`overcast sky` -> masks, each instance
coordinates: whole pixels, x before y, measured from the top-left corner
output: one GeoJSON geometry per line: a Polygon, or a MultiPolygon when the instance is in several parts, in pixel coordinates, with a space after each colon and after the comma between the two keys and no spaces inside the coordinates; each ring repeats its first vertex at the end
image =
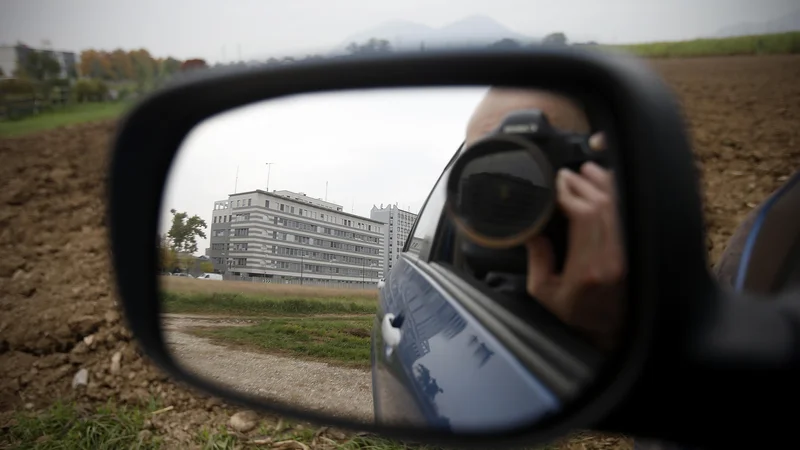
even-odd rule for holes
{"type": "Polygon", "coordinates": [[[47,38],[55,48],[77,51],[89,48],[110,49],[118,48],[131,49],[144,47],[157,56],[171,55],[181,59],[201,57],[213,62],[222,59],[223,45],[228,60],[237,56],[240,47],[244,60],[328,50],[353,34],[391,20],[408,20],[431,26],[439,27],[474,14],[487,15],[518,32],[537,37],[556,31],[564,31],[572,41],[592,40],[609,43],[620,43],[686,39],[714,34],[721,27],[749,21],[763,21],[776,18],[798,8],[798,0],[423,0],[382,1],[368,0],[174,0],[0,0],[0,43],[11,44],[18,40],[37,46],[47,38]]]}
{"type": "MultiPolygon", "coordinates": [[[[91,48],[108,50],[147,48],[154,56],[199,57],[214,62],[235,60],[240,50],[243,60],[311,53],[326,53],[352,35],[389,21],[406,20],[438,28],[471,15],[486,15],[515,31],[537,38],[554,31],[564,31],[570,40],[618,43],[687,39],[715,34],[723,26],[774,19],[799,8],[796,0],[557,0],[407,0],[390,2],[369,0],[142,0],[125,2],[114,0],[0,0],[0,45],[20,41],[38,47],[46,38],[54,48],[75,51],[91,48]]],[[[329,182],[328,199],[359,215],[368,215],[373,204],[392,203],[417,211],[449,158],[463,139],[466,121],[485,90],[462,90],[451,92],[329,94],[264,104],[212,120],[186,142],[175,167],[164,207],[200,215],[209,222],[214,201],[224,199],[232,192],[266,188],[267,162],[274,162],[269,189],[287,189],[325,198],[325,181],[329,182]]],[[[201,241],[200,252],[208,245],[201,241]]]]}
{"type": "MultiPolygon", "coordinates": [[[[325,198],[326,180],[328,184],[327,200],[341,205],[345,211],[368,217],[373,205],[394,204],[417,213],[440,174],[463,140],[468,119],[486,91],[484,87],[355,91],[311,94],[258,103],[223,113],[204,122],[194,129],[183,143],[169,177],[162,209],[161,233],[169,229],[171,208],[201,217],[210,225],[214,201],[227,199],[228,194],[266,188],[268,170],[266,162],[274,163],[269,172],[269,189],[302,192],[315,198],[325,198]]],[[[199,243],[198,250],[201,255],[209,244],[207,238],[199,243]]]]}

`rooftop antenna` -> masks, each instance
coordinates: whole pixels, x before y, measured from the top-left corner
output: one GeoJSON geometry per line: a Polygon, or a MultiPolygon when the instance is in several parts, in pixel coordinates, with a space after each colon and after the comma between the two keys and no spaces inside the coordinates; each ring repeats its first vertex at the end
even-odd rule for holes
{"type": "Polygon", "coordinates": [[[267,178],[266,189],[267,193],[269,193],[269,183],[270,179],[271,165],[273,165],[276,163],[267,162],[266,164],[268,168],[268,174],[267,178]]]}
{"type": "Polygon", "coordinates": [[[238,193],[238,183],[239,169],[239,165],[237,165],[236,176],[235,180],[235,184],[234,193],[238,193]]]}
{"type": "Polygon", "coordinates": [[[354,213],[354,199],[352,200],[351,209],[351,213],[355,214],[354,213]]]}

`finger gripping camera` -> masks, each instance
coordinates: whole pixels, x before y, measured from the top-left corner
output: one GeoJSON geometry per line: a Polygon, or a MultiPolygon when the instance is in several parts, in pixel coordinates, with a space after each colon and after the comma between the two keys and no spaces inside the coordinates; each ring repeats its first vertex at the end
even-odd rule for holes
{"type": "Polygon", "coordinates": [[[577,171],[584,162],[591,161],[606,166],[605,151],[590,150],[588,134],[565,132],[552,127],[543,111],[532,109],[515,112],[507,116],[493,132],[469,146],[453,165],[447,183],[446,209],[457,228],[469,239],[480,246],[496,249],[506,249],[519,246],[536,234],[540,234],[548,238],[553,248],[556,268],[559,272],[563,267],[568,244],[567,239],[568,221],[556,204],[555,175],[560,167],[577,171]]]}

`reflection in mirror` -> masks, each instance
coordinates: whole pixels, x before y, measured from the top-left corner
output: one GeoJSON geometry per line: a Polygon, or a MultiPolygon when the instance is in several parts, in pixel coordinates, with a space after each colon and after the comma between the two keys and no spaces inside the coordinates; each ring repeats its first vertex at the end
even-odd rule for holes
{"type": "Polygon", "coordinates": [[[577,102],[554,93],[481,87],[370,90],[311,94],[257,103],[219,114],[196,127],[181,145],[166,184],[158,237],[163,328],[167,345],[179,365],[213,382],[256,398],[363,423],[400,424],[460,431],[498,431],[533,423],[561,411],[589,385],[615,343],[622,320],[625,267],[613,181],[604,155],[610,151],[602,134],[591,134],[591,122],[577,102]],[[524,351],[498,336],[496,321],[526,336],[524,351]],[[476,307],[497,316],[488,322],[476,307]]]}

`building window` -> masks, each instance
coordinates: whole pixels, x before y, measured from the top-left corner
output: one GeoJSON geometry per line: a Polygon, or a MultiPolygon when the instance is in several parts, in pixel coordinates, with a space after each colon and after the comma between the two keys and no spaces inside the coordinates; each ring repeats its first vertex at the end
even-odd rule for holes
{"type": "Polygon", "coordinates": [[[234,235],[237,236],[248,236],[249,232],[249,229],[247,228],[236,228],[234,232],[234,235]]]}
{"type": "Polygon", "coordinates": [[[284,204],[280,204],[279,207],[280,211],[284,211],[285,210],[285,206],[284,204]]]}
{"type": "Polygon", "coordinates": [[[295,207],[291,206],[293,207],[290,207],[290,213],[293,214],[295,213],[295,207]]]}

